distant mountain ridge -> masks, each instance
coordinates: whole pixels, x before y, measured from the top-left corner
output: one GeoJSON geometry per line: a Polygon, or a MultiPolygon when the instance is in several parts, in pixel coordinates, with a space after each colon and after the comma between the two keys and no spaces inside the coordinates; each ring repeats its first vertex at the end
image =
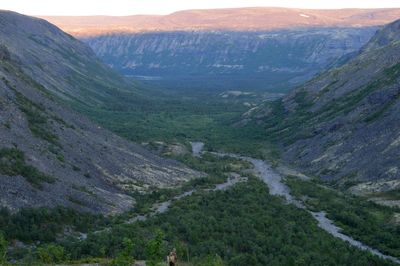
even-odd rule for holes
{"type": "Polygon", "coordinates": [[[282,29],[304,28],[315,27],[362,27],[383,25],[400,18],[400,9],[336,9],[326,10],[283,8],[255,7],[253,8],[215,9],[205,10],[186,10],[177,12],[167,15],[156,15],[112,16],[79,16],[75,17],[61,16],[43,16],[43,18],[53,23],[74,36],[93,36],[114,33],[127,33],[173,31],[211,31],[215,30],[242,31],[266,31],[282,29]]]}
{"type": "Polygon", "coordinates": [[[115,34],[86,38],[82,38],[96,53],[102,60],[124,75],[131,76],[155,76],[163,87],[176,87],[188,84],[192,87],[198,85],[199,90],[210,88],[216,90],[227,90],[231,89],[288,91],[294,86],[309,79],[314,75],[343,56],[356,51],[365,44],[376,31],[378,27],[368,27],[364,28],[314,28],[291,30],[261,31],[254,32],[242,31],[187,32],[183,31],[175,32],[156,32],[125,34],[115,34]]]}
{"type": "Polygon", "coordinates": [[[144,15],[116,17],[99,16],[85,17],[43,17],[87,43],[104,62],[122,74],[142,79],[151,84],[164,88],[191,88],[197,90],[265,90],[277,92],[286,92],[311,78],[317,73],[334,64],[342,62],[348,55],[358,51],[381,26],[400,17],[400,9],[361,9],[315,10],[283,8],[263,8],[245,8],[198,10],[185,10],[162,16],[148,16],[144,15]]]}

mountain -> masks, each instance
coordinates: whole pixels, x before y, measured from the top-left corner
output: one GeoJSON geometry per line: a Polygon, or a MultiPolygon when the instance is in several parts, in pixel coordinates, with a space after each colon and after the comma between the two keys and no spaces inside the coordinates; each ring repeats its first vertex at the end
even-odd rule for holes
{"type": "MultiPolygon", "coordinates": [[[[249,111],[242,122],[263,125],[270,140],[281,144],[283,148],[283,158],[314,175],[319,176],[326,180],[332,180],[344,186],[350,186],[361,181],[400,180],[399,166],[400,146],[400,76],[400,19],[379,30],[371,40],[361,49],[360,54],[341,66],[330,69],[293,91],[282,100],[270,105],[265,105],[249,111]]],[[[380,186],[388,190],[391,186],[380,186]]]]}
{"type": "Polygon", "coordinates": [[[102,63],[100,61],[89,47],[78,40],[60,30],[55,26],[44,20],[25,16],[18,16],[13,12],[2,11],[0,25],[1,43],[7,47],[11,54],[17,58],[19,64],[24,72],[33,77],[50,92],[60,98],[70,103],[81,104],[87,106],[104,106],[104,102],[109,102],[115,100],[117,103],[127,97],[124,94],[131,94],[135,90],[137,98],[140,92],[133,84],[128,82],[118,74],[102,63]],[[118,87],[118,93],[115,92],[118,87]]]}
{"type": "Polygon", "coordinates": [[[344,62],[353,53],[359,50],[369,39],[381,25],[388,23],[400,17],[400,9],[361,9],[315,10],[280,8],[238,8],[234,9],[186,10],[163,16],[148,16],[144,15],[119,17],[96,16],[82,17],[44,17],[88,44],[102,60],[120,73],[134,77],[152,85],[164,88],[219,91],[234,90],[265,90],[277,92],[286,92],[308,80],[317,73],[331,65],[344,62]]]}
{"type": "Polygon", "coordinates": [[[82,16],[78,17],[58,16],[48,16],[42,17],[58,26],[67,32],[76,36],[93,36],[114,33],[119,33],[123,32],[128,33],[170,31],[190,31],[194,30],[209,31],[219,30],[230,31],[268,31],[282,29],[305,27],[362,27],[382,25],[392,21],[400,17],[400,9],[343,9],[321,10],[265,7],[255,7],[253,8],[215,9],[207,10],[188,10],[176,12],[168,15],[143,15],[114,17],[106,16],[82,16]]]}
{"type": "Polygon", "coordinates": [[[370,39],[378,27],[368,27],[366,28],[315,28],[266,31],[203,31],[153,32],[130,34],[114,34],[81,39],[91,47],[102,60],[124,75],[131,76],[141,79],[152,79],[152,83],[160,83],[165,87],[195,87],[199,89],[228,90],[236,89],[241,90],[264,90],[287,91],[296,84],[301,84],[326,67],[334,63],[345,55],[356,51],[370,39]]]}
{"type": "Polygon", "coordinates": [[[197,176],[197,173],[174,161],[161,158],[151,153],[140,146],[125,140],[104,129],[67,107],[68,105],[85,106],[103,106],[107,98],[111,100],[123,99],[129,93],[133,99],[138,89],[100,62],[88,47],[44,20],[25,16],[10,11],[0,11],[0,18],[0,206],[15,210],[20,208],[45,206],[49,207],[66,206],[81,210],[102,213],[116,213],[132,208],[134,201],[129,192],[146,190],[150,187],[168,187],[197,176]]]}

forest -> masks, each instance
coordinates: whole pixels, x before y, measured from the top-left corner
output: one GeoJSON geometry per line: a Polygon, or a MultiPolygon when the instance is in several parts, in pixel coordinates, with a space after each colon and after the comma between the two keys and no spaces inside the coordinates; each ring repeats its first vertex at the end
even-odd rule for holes
{"type": "MultiPolygon", "coordinates": [[[[355,248],[323,231],[307,211],[285,203],[284,199],[269,195],[268,187],[261,181],[246,172],[250,166],[247,162],[227,157],[218,158],[209,154],[199,158],[188,156],[179,159],[192,167],[208,174],[208,176],[192,181],[179,188],[174,189],[154,190],[152,193],[137,195],[137,203],[130,212],[111,217],[104,217],[100,215],[84,214],[62,208],[52,210],[40,209],[27,209],[14,214],[6,210],[1,210],[0,227],[3,231],[0,238],[0,254],[5,254],[5,243],[10,243],[12,247],[7,253],[7,261],[18,261],[21,265],[67,263],[99,262],[105,265],[129,265],[135,260],[146,260],[149,265],[158,265],[173,247],[177,248],[180,262],[184,265],[354,265],[393,265],[388,261],[384,261],[369,253],[355,248]],[[179,194],[193,188],[198,189],[192,195],[173,202],[168,212],[154,216],[148,216],[147,221],[139,221],[130,224],[125,222],[130,218],[151,213],[152,204],[170,199],[179,194]],[[209,191],[215,184],[223,182],[228,173],[235,172],[246,176],[248,180],[223,191],[209,191]]],[[[372,229],[362,240],[374,245],[368,238],[379,239],[383,244],[378,246],[392,255],[398,248],[398,232],[394,226],[389,233],[394,236],[388,240],[381,234],[389,228],[383,224],[384,219],[369,219],[368,225],[361,223],[368,213],[389,214],[390,210],[380,209],[371,203],[362,205],[356,198],[350,200],[349,207],[345,207],[344,198],[328,189],[319,188],[319,184],[305,183],[288,178],[288,183],[293,190],[295,196],[308,195],[311,208],[327,210],[330,217],[332,208],[336,208],[338,215],[331,218],[345,226],[345,231],[355,236],[369,225],[372,229]],[[352,224],[340,219],[344,213],[349,217],[358,217],[359,224],[352,224]],[[317,193],[321,200],[316,202],[314,197],[317,193]],[[342,204],[337,206],[332,203],[342,204]]]]}

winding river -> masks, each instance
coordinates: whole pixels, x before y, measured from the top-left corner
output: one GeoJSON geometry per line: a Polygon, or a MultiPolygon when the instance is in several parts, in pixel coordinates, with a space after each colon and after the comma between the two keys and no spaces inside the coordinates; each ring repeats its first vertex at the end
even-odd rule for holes
{"type": "MultiPolygon", "coordinates": [[[[252,163],[254,166],[253,170],[256,175],[259,176],[268,187],[271,195],[280,196],[286,199],[289,204],[293,204],[299,208],[304,209],[309,212],[318,223],[319,227],[331,235],[342,240],[347,242],[351,245],[356,247],[362,250],[366,250],[379,257],[400,264],[400,260],[398,258],[384,254],[377,250],[349,236],[342,233],[342,229],[337,226],[327,217],[325,212],[315,212],[308,210],[302,202],[294,198],[291,194],[290,188],[282,181],[282,176],[276,171],[265,161],[249,157],[241,156],[235,154],[217,153],[212,153],[219,156],[228,156],[245,160],[252,163]]],[[[197,152],[201,155],[201,150],[197,152]]]]}
{"type": "MultiPolygon", "coordinates": [[[[282,197],[286,200],[288,204],[293,204],[299,208],[303,209],[310,213],[317,222],[319,227],[331,235],[349,243],[349,244],[362,250],[366,250],[379,257],[400,264],[400,260],[396,257],[385,255],[379,251],[349,236],[342,233],[342,229],[337,226],[327,217],[325,212],[315,212],[308,210],[302,202],[294,198],[291,194],[290,188],[282,181],[282,176],[265,161],[249,157],[241,156],[235,154],[221,153],[213,153],[213,154],[221,157],[226,156],[237,158],[247,161],[253,164],[253,172],[269,187],[269,194],[282,197]]],[[[146,216],[139,215],[127,221],[127,223],[133,223],[137,221],[143,221],[152,216],[166,212],[174,200],[178,200],[193,194],[197,190],[190,190],[180,195],[176,196],[171,200],[155,204],[151,213],[146,216]]],[[[239,177],[229,178],[225,183],[217,184],[211,191],[224,190],[243,180],[239,177]]],[[[197,157],[201,156],[204,145],[202,142],[192,142],[192,154],[197,157]]]]}
{"type": "Polygon", "coordinates": [[[251,158],[241,157],[253,163],[254,169],[259,175],[264,182],[268,185],[271,195],[283,196],[288,202],[293,204],[300,208],[305,209],[318,221],[318,226],[333,236],[341,239],[347,242],[351,245],[363,250],[366,250],[384,259],[387,259],[399,264],[400,264],[400,260],[397,258],[391,256],[385,255],[379,251],[373,248],[368,246],[361,242],[356,240],[349,236],[342,233],[342,229],[336,226],[333,221],[326,217],[326,212],[314,212],[309,210],[305,207],[303,203],[293,198],[293,197],[290,193],[289,187],[284,184],[280,175],[275,171],[264,161],[251,158]]]}

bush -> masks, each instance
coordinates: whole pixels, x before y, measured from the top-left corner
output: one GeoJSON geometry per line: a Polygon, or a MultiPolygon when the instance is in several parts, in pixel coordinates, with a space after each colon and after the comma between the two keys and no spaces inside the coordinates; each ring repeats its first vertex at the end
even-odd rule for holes
{"type": "Polygon", "coordinates": [[[8,244],[2,232],[0,232],[0,265],[2,265],[6,263],[7,259],[6,260],[7,254],[7,252],[8,244]]]}
{"type": "Polygon", "coordinates": [[[114,266],[129,266],[133,264],[135,260],[134,259],[132,255],[133,250],[134,246],[132,241],[130,239],[126,238],[124,238],[123,243],[123,250],[118,253],[112,264],[114,266]]]}
{"type": "Polygon", "coordinates": [[[147,264],[150,266],[155,266],[164,257],[165,253],[165,249],[163,244],[164,234],[160,229],[157,229],[155,233],[155,237],[151,240],[150,240],[146,246],[145,250],[145,254],[148,262],[147,264]]]}
{"type": "Polygon", "coordinates": [[[39,247],[37,250],[37,255],[39,260],[44,263],[50,264],[54,263],[58,263],[66,260],[67,258],[64,248],[58,245],[52,244],[50,244],[43,247],[39,247]]]}

